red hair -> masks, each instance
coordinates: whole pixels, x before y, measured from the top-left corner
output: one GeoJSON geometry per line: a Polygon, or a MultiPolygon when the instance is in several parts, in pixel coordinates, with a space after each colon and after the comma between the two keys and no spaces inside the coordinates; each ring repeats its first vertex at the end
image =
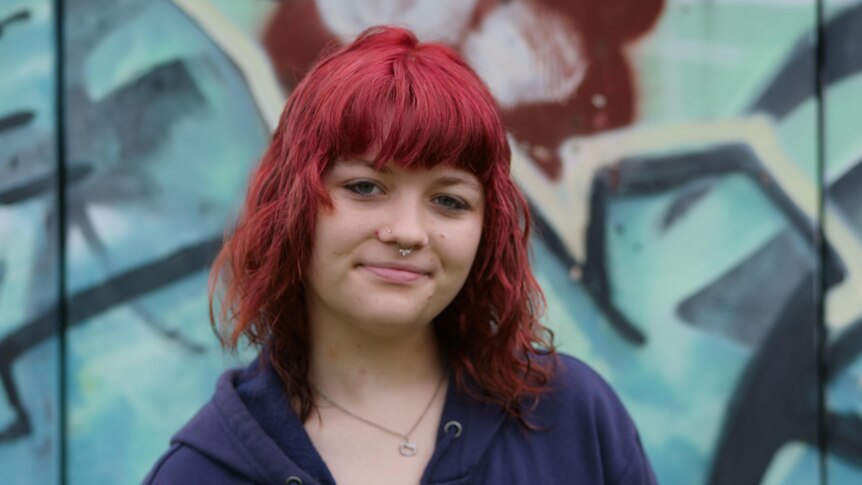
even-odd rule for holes
{"type": "Polygon", "coordinates": [[[536,397],[545,389],[553,369],[553,358],[535,359],[539,353],[554,354],[551,333],[537,321],[544,308],[544,297],[530,270],[528,250],[530,217],[525,200],[510,177],[510,150],[497,106],[485,85],[454,51],[440,44],[421,43],[406,29],[379,26],[365,31],[355,41],[322,60],[293,90],[271,142],[251,180],[243,210],[233,233],[227,239],[212,268],[210,292],[210,319],[225,348],[235,349],[242,338],[263,350],[299,408],[301,419],[307,419],[314,406],[308,378],[310,340],[305,305],[307,267],[313,245],[313,235],[318,211],[333,207],[321,178],[335,160],[365,153],[371,146],[379,149],[375,162],[381,166],[389,160],[402,166],[427,167],[442,163],[470,171],[482,182],[486,200],[483,231],[475,261],[462,290],[433,323],[442,350],[460,389],[476,397],[503,406],[511,416],[525,422],[520,403],[525,398],[536,397]],[[218,324],[214,315],[215,293],[220,284],[220,313],[218,324]]]}

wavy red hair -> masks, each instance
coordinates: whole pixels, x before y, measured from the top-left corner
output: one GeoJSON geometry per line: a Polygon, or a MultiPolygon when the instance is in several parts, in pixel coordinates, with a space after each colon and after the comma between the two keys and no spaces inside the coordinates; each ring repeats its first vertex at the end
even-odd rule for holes
{"type": "Polygon", "coordinates": [[[210,316],[224,347],[235,349],[242,338],[263,350],[299,408],[301,419],[306,420],[314,407],[308,375],[309,330],[305,307],[305,279],[318,212],[334,208],[321,179],[335,160],[366,153],[371,146],[378,150],[375,164],[392,162],[405,167],[427,167],[445,163],[474,173],[483,185],[486,199],[483,232],[474,264],[461,292],[433,322],[439,342],[459,388],[479,399],[500,404],[510,415],[524,422],[523,399],[540,395],[552,374],[554,358],[535,359],[539,353],[554,355],[552,334],[537,321],[544,308],[544,297],[530,270],[528,250],[530,218],[526,202],[510,177],[510,149],[495,101],[481,80],[452,49],[439,44],[419,43],[411,32],[394,26],[368,29],[352,43],[324,58],[298,85],[289,98],[271,142],[250,182],[243,211],[213,265],[210,290],[210,316]],[[214,305],[220,304],[219,318],[215,318],[214,305]]]}

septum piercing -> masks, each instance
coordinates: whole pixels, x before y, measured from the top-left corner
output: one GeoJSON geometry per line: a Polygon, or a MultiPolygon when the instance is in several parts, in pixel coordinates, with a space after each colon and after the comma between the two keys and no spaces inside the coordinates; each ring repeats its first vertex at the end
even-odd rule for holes
{"type": "MultiPolygon", "coordinates": [[[[413,250],[413,247],[406,247],[408,248],[403,247],[399,244],[395,243],[400,256],[405,257],[411,254],[413,250]]],[[[387,228],[386,230],[387,234],[392,234],[392,230],[391,228],[387,228]]]]}

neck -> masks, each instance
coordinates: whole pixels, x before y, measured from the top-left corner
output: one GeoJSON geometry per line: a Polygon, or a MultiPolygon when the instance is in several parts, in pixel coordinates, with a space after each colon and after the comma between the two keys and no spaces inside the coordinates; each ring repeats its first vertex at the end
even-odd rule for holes
{"type": "Polygon", "coordinates": [[[395,390],[410,392],[416,389],[424,389],[431,383],[438,383],[444,372],[443,361],[432,325],[428,324],[419,331],[397,336],[370,335],[353,325],[344,325],[333,319],[310,319],[311,337],[311,349],[309,375],[312,382],[334,398],[339,397],[362,401],[366,398],[395,390]]]}

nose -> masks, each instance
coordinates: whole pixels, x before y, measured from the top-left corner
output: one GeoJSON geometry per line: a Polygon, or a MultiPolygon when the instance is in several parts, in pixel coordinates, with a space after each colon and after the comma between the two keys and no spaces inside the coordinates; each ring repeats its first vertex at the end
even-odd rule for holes
{"type": "Polygon", "coordinates": [[[428,245],[428,230],[420,202],[401,201],[391,207],[391,212],[384,222],[383,226],[377,232],[378,239],[385,243],[395,245],[399,248],[408,249],[420,249],[428,245]]]}

